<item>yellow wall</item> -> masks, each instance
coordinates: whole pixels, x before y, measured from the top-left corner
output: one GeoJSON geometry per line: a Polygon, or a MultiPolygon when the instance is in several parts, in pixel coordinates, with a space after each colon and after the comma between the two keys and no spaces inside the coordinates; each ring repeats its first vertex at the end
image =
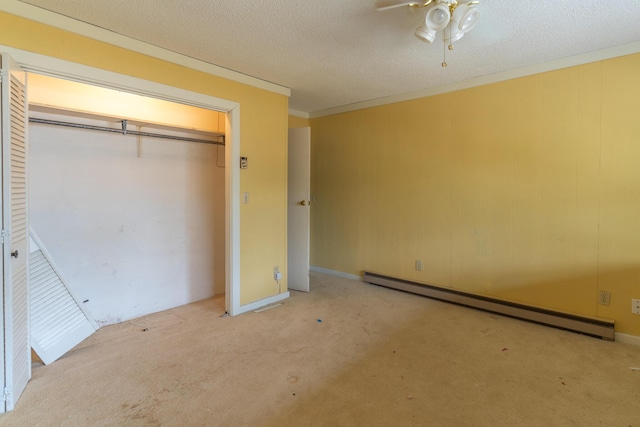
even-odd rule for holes
{"type": "Polygon", "coordinates": [[[241,171],[240,192],[250,192],[250,203],[241,205],[240,231],[241,271],[241,305],[286,291],[286,281],[279,289],[273,278],[273,266],[279,266],[282,271],[286,271],[286,155],[288,100],[286,96],[259,89],[157,59],[8,14],[0,12],[0,44],[151,81],[237,102],[241,104],[241,155],[249,158],[249,168],[241,171]]]}
{"type": "Polygon", "coordinates": [[[617,331],[640,336],[640,316],[631,314],[630,299],[640,296],[640,81],[640,55],[633,55],[396,104],[312,119],[312,192],[316,198],[312,209],[311,264],[356,275],[365,270],[584,315],[615,319],[617,331]],[[596,304],[599,290],[611,291],[610,307],[596,304]],[[415,259],[424,261],[423,272],[414,270],[415,259]]]}
{"type": "Polygon", "coordinates": [[[288,121],[288,126],[290,129],[293,128],[308,127],[310,124],[310,120],[306,118],[302,118],[297,116],[289,115],[288,117],[289,123],[288,121]]]}

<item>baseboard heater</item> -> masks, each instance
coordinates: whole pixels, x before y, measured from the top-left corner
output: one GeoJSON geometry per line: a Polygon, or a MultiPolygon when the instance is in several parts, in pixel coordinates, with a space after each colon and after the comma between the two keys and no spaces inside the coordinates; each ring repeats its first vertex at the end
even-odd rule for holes
{"type": "Polygon", "coordinates": [[[603,320],[569,314],[477,295],[445,288],[391,277],[366,271],[362,274],[364,282],[392,289],[399,290],[444,301],[533,322],[572,331],[613,341],[615,337],[613,321],[603,320]]]}

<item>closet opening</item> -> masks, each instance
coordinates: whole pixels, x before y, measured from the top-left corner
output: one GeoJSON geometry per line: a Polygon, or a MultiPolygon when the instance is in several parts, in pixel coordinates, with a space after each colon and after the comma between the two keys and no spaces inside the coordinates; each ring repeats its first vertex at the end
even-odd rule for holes
{"type": "Polygon", "coordinates": [[[68,284],[99,325],[116,323],[211,297],[219,297],[220,306],[225,307],[226,237],[225,113],[36,74],[29,74],[29,127],[29,189],[28,210],[31,227],[49,253],[68,284]]]}

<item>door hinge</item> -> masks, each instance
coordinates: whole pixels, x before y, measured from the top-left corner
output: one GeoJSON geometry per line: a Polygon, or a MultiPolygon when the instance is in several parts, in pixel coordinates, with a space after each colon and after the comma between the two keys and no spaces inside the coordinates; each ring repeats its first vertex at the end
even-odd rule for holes
{"type": "Polygon", "coordinates": [[[7,239],[8,240],[10,233],[6,230],[1,230],[0,233],[0,239],[2,244],[6,243],[7,239]]]}
{"type": "Polygon", "coordinates": [[[8,387],[4,389],[3,394],[0,398],[3,401],[8,401],[11,394],[12,394],[12,390],[8,387]]]}

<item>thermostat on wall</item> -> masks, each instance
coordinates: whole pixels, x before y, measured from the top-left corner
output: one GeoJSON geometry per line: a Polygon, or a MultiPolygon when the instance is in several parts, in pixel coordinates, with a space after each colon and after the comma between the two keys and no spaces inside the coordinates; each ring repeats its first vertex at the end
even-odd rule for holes
{"type": "Polygon", "coordinates": [[[240,167],[241,169],[245,169],[248,168],[248,158],[246,157],[241,157],[240,160],[240,167]]]}

